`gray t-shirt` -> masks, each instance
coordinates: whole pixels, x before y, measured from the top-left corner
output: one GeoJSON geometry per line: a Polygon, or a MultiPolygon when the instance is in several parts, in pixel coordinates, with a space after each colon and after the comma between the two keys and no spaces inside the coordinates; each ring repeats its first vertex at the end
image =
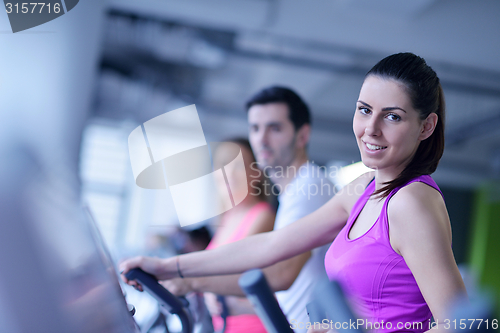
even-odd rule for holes
{"type": "MultiPolygon", "coordinates": [[[[299,168],[295,179],[284,188],[278,197],[279,203],[274,229],[277,230],[315,211],[329,200],[333,195],[333,185],[325,176],[323,171],[316,165],[308,162],[299,168]]],[[[312,255],[306,263],[290,288],[285,291],[276,292],[276,296],[280,306],[295,332],[307,332],[306,326],[309,321],[307,314],[306,306],[311,300],[311,296],[317,282],[326,277],[324,265],[324,256],[330,244],[312,250],[312,255]]]]}

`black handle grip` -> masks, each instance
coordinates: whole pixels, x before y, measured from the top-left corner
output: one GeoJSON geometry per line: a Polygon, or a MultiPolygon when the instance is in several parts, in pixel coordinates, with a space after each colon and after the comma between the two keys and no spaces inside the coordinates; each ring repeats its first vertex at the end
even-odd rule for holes
{"type": "Polygon", "coordinates": [[[127,272],[124,276],[129,280],[135,280],[147,291],[172,313],[177,314],[182,312],[184,306],[182,302],[175,296],[158,283],[157,279],[152,275],[143,271],[142,269],[138,268],[134,268],[127,272]]]}
{"type": "Polygon", "coordinates": [[[160,285],[155,277],[139,268],[134,268],[125,274],[125,277],[130,280],[135,280],[142,285],[143,289],[149,292],[161,304],[168,309],[169,312],[178,316],[182,324],[182,333],[191,333],[194,327],[192,317],[188,309],[189,304],[185,298],[179,298],[170,293],[167,289],[160,285]]]}
{"type": "Polygon", "coordinates": [[[248,271],[241,276],[238,283],[254,307],[256,312],[268,331],[271,333],[293,333],[291,327],[282,311],[261,270],[257,269],[248,271]]]}

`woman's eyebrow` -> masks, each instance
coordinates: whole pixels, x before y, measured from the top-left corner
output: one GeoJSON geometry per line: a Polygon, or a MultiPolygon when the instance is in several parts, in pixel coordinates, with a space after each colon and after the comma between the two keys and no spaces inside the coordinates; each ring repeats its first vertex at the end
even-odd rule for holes
{"type": "Polygon", "coordinates": [[[372,108],[369,104],[364,102],[360,100],[356,101],[359,103],[360,103],[369,108],[372,108]]]}
{"type": "Polygon", "coordinates": [[[400,110],[406,113],[407,112],[403,109],[399,107],[385,107],[387,108],[383,108],[382,111],[400,110]]]}
{"type": "MultiPolygon", "coordinates": [[[[383,108],[382,111],[383,111],[400,110],[406,113],[408,113],[405,110],[399,107],[385,107],[387,108],[383,108]]],[[[373,108],[369,104],[364,102],[360,100],[358,100],[358,102],[369,108],[373,108]]]]}

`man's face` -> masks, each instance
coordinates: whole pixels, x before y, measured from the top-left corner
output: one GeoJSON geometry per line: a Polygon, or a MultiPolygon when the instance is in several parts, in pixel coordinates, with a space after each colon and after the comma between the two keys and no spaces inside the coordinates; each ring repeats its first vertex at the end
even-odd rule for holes
{"type": "Polygon", "coordinates": [[[295,158],[296,152],[296,132],[293,124],[289,118],[289,111],[288,106],[284,103],[269,103],[261,105],[254,105],[248,111],[249,133],[249,140],[260,168],[269,167],[286,167],[290,165],[295,158]]]}

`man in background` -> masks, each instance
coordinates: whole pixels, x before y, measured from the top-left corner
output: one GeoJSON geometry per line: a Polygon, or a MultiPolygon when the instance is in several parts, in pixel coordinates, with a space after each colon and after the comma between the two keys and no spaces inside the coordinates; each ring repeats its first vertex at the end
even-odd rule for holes
{"type": "MultiPolygon", "coordinates": [[[[333,195],[333,186],[320,171],[318,167],[308,161],[307,148],[311,132],[311,119],[309,108],[295,92],[287,88],[274,86],[262,90],[249,99],[246,105],[249,127],[249,140],[257,160],[259,169],[264,170],[273,183],[265,189],[278,196],[279,205],[274,226],[275,231],[311,213],[327,202],[333,195]]],[[[276,292],[276,296],[280,306],[295,332],[305,332],[308,320],[306,306],[310,301],[315,283],[326,276],[324,265],[324,254],[329,246],[323,246],[263,269],[271,289],[276,292]]],[[[162,282],[164,286],[176,295],[182,295],[191,291],[215,293],[221,295],[245,296],[238,284],[239,275],[178,279],[162,282]]]]}

